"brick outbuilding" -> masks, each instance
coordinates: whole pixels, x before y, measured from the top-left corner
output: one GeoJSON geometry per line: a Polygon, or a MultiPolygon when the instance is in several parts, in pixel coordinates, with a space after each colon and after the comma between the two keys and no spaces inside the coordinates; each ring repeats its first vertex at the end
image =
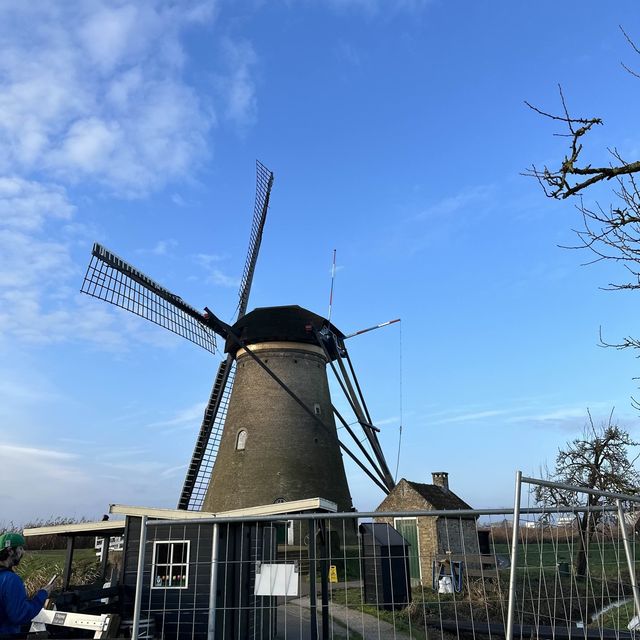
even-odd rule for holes
{"type": "MultiPolygon", "coordinates": [[[[434,561],[437,568],[442,562],[462,561],[468,570],[474,569],[480,554],[475,515],[467,515],[462,517],[444,516],[394,517],[375,518],[379,522],[386,522],[396,528],[411,545],[410,561],[412,584],[432,585],[434,561]]],[[[433,484],[418,483],[402,478],[376,509],[382,512],[411,511],[469,510],[473,508],[450,489],[446,472],[432,472],[433,484]]]]}

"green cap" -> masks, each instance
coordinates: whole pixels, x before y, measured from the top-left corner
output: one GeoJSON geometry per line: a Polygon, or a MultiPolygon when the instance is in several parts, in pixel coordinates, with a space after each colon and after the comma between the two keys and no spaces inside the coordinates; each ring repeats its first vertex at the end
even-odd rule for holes
{"type": "Polygon", "coordinates": [[[15,548],[20,546],[24,547],[26,545],[25,538],[21,534],[12,532],[8,532],[0,535],[0,550],[8,548],[15,548]]]}

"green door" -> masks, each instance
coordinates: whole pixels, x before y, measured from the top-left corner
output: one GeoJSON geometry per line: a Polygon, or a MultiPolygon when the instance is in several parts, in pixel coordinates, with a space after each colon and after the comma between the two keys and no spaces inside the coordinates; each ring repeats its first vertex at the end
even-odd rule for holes
{"type": "Polygon", "coordinates": [[[400,518],[395,520],[395,529],[403,536],[410,546],[408,548],[409,567],[412,586],[418,586],[421,582],[421,576],[419,552],[417,528],[417,522],[416,518],[400,518]]]}

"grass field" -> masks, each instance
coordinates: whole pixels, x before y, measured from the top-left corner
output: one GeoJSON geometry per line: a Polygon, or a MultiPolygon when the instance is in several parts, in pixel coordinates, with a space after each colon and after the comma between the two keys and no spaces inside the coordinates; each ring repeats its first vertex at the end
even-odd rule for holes
{"type": "MultiPolygon", "coordinates": [[[[61,579],[64,567],[66,550],[51,550],[41,551],[31,550],[26,553],[16,571],[23,579],[28,592],[32,594],[48,582],[54,574],[60,575],[55,585],[58,589],[61,585],[61,579]]],[[[71,585],[78,585],[89,584],[97,578],[99,573],[99,565],[94,548],[88,549],[75,549],[74,554],[71,581],[71,585]]]]}
{"type": "MultiPolygon", "coordinates": [[[[619,601],[629,598],[632,592],[624,553],[619,542],[595,542],[590,546],[589,561],[589,575],[585,579],[574,575],[572,563],[576,547],[548,542],[529,542],[519,548],[516,576],[516,623],[527,624],[554,625],[590,620],[592,615],[607,607],[612,607],[594,622],[594,626],[624,630],[634,613],[632,604],[618,605],[619,601]]],[[[437,624],[439,619],[458,620],[504,624],[507,613],[510,568],[488,571],[485,578],[463,578],[464,587],[462,593],[447,595],[439,594],[429,586],[412,589],[412,603],[404,609],[396,612],[378,610],[376,606],[364,602],[363,590],[359,588],[335,589],[332,594],[332,601],[378,617],[394,624],[397,630],[422,629],[429,624],[437,624]]],[[[495,545],[496,554],[510,557],[508,545],[495,545]]]]}

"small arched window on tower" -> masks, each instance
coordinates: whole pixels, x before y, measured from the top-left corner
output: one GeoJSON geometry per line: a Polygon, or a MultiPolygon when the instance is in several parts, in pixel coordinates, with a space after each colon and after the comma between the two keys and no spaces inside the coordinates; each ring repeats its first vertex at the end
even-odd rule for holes
{"type": "Polygon", "coordinates": [[[246,446],[247,435],[247,431],[243,429],[239,431],[237,435],[236,446],[236,450],[244,450],[246,446]]]}

